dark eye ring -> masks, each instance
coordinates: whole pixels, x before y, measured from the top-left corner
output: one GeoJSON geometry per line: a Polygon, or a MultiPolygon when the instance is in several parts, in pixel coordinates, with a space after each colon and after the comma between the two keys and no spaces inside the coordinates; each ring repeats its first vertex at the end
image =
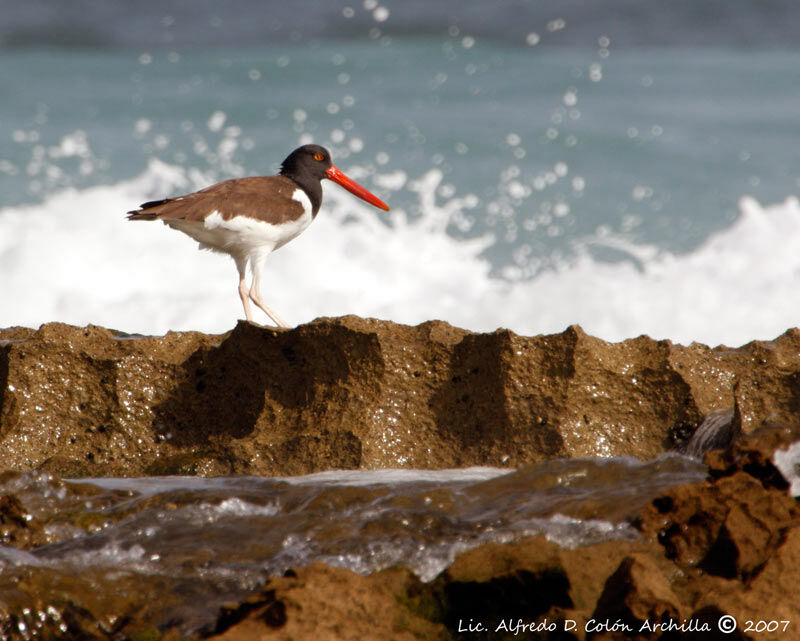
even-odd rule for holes
{"type": "Polygon", "coordinates": [[[321,153],[318,152],[313,155],[314,160],[318,161],[322,161],[324,159],[324,155],[321,153]]]}

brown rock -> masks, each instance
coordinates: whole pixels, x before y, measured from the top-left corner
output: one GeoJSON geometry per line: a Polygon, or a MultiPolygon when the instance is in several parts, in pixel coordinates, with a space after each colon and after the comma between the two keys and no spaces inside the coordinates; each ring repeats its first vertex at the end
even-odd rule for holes
{"type": "MultiPolygon", "coordinates": [[[[774,461],[773,452],[800,439],[796,426],[800,333],[793,329],[774,341],[752,343],[738,349],[679,346],[642,337],[613,345],[588,336],[575,326],[558,335],[527,338],[505,331],[477,335],[436,322],[411,327],[351,317],[320,320],[287,332],[242,323],[227,335],[173,334],[158,338],[132,338],[100,328],[48,324],[36,331],[19,328],[0,331],[0,450],[9,469],[41,468],[71,475],[143,474],[298,473],[329,468],[424,467],[504,463],[515,466],[554,456],[635,455],[646,459],[672,446],[713,410],[732,408],[738,437],[728,449],[708,453],[709,480],[668,490],[635,519],[643,540],[565,549],[541,537],[481,546],[464,553],[439,577],[426,585],[400,567],[364,576],[321,565],[291,571],[219,613],[213,634],[222,639],[502,639],[616,639],[615,632],[586,632],[589,620],[622,620],[633,630],[643,622],[707,622],[710,630],[663,633],[665,639],[792,639],[800,635],[800,539],[800,511],[774,461]],[[717,634],[717,620],[727,614],[736,616],[740,630],[730,635],[717,634]],[[513,631],[513,626],[555,624],[560,632],[513,631]],[[746,632],[747,621],[779,626],[746,632]],[[458,631],[470,622],[482,624],[483,630],[458,631]],[[577,623],[573,631],[562,630],[567,620],[577,623]]],[[[4,601],[0,608],[0,632],[14,640],[35,629],[42,638],[177,639],[181,630],[152,628],[153,612],[182,607],[175,585],[162,577],[128,574],[109,583],[108,572],[90,569],[78,575],[21,565],[0,572],[4,601]]],[[[6,546],[35,547],[47,542],[46,528],[91,528],[97,524],[29,518],[31,509],[13,489],[0,496],[0,533],[6,546]]],[[[661,632],[627,632],[625,639],[656,639],[661,632]]],[[[69,485],[77,502],[91,489],[69,485]]]]}
{"type": "Polygon", "coordinates": [[[755,432],[737,439],[725,450],[713,450],[706,455],[704,461],[709,467],[710,474],[715,478],[731,475],[742,470],[760,481],[766,489],[774,488],[783,491],[789,488],[789,484],[775,465],[773,457],[775,451],[786,448],[800,439],[800,425],[767,424],[755,432]]]}
{"type": "Polygon", "coordinates": [[[554,626],[563,633],[566,620],[574,620],[581,631],[604,586],[597,579],[610,573],[626,553],[641,553],[656,546],[641,543],[607,544],[573,550],[563,549],[539,536],[512,544],[490,544],[466,552],[441,576],[431,583],[422,583],[405,568],[393,568],[365,577],[319,564],[288,572],[288,576],[271,580],[266,587],[240,603],[223,609],[219,615],[215,640],[304,639],[322,638],[333,641],[371,638],[432,640],[463,639],[584,639],[584,634],[549,635],[545,628],[554,626]],[[533,632],[530,626],[540,626],[540,632],[533,632]]]}
{"type": "MultiPolygon", "coordinates": [[[[349,639],[365,633],[367,638],[385,638],[444,639],[497,640],[510,638],[584,641],[659,640],[680,639],[690,641],[756,640],[784,641],[798,637],[800,602],[791,596],[800,593],[800,524],[796,502],[784,492],[742,468],[702,483],[682,486],[665,493],[639,516],[645,541],[619,541],[566,550],[540,536],[506,544],[486,544],[461,554],[446,572],[425,585],[401,568],[360,577],[319,565],[297,571],[296,578],[272,580],[266,590],[235,608],[222,613],[223,639],[315,639],[320,629],[327,640],[349,639]],[[373,632],[360,628],[365,604],[382,614],[373,632]],[[722,616],[735,616],[737,628],[728,634],[719,630],[722,616]],[[313,587],[331,582],[332,572],[339,590],[313,587]],[[263,619],[282,620],[286,619],[278,631],[263,619]],[[380,604],[365,599],[369,592],[380,604]],[[275,607],[281,616],[266,614],[275,607]]],[[[783,444],[789,429],[759,431],[721,455],[721,460],[744,462],[735,452],[759,452],[768,459],[770,447],[783,444]]],[[[765,468],[744,463],[742,467],[760,473],[765,468]]]]}
{"type": "Polygon", "coordinates": [[[404,570],[390,570],[364,577],[345,570],[315,564],[309,567],[291,571],[287,577],[273,579],[264,589],[239,604],[223,609],[218,619],[216,634],[208,638],[218,641],[289,641],[297,639],[323,639],[331,641],[361,641],[365,639],[391,639],[399,641],[429,640],[442,641],[449,638],[443,626],[428,620],[413,611],[421,606],[413,601],[413,591],[421,585],[404,570]]]}
{"type": "Polygon", "coordinates": [[[727,592],[717,600],[712,592],[704,596],[697,605],[718,601],[715,605],[729,612],[745,614],[740,620],[788,622],[790,624],[780,623],[772,630],[765,630],[754,637],[759,638],[786,639],[800,635],[800,604],[796,597],[800,583],[798,576],[798,569],[800,562],[800,529],[796,523],[786,529],[779,529],[780,542],[759,574],[744,589],[727,592]]]}
{"type": "Polygon", "coordinates": [[[27,511],[18,497],[12,494],[1,494],[0,499],[0,544],[25,549],[44,544],[47,540],[42,524],[27,511]]]}
{"type": "Polygon", "coordinates": [[[797,391],[800,383],[800,366],[798,366],[798,354],[800,354],[800,329],[790,329],[774,341],[758,341],[750,343],[740,349],[750,356],[750,366],[742,370],[738,375],[734,392],[736,404],[736,426],[743,434],[748,434],[762,426],[765,422],[791,424],[796,422],[800,407],[800,395],[797,391]]]}
{"type": "Polygon", "coordinates": [[[782,526],[800,517],[800,511],[794,499],[777,490],[767,491],[758,480],[743,471],[713,482],[676,487],[658,498],[641,515],[640,527],[645,534],[658,540],[664,547],[667,557],[683,565],[701,568],[708,573],[719,577],[748,579],[756,574],[781,542],[780,531],[782,526]]]}
{"type": "MultiPolygon", "coordinates": [[[[145,577],[124,573],[113,573],[88,567],[79,572],[63,572],[45,568],[24,567],[20,568],[5,568],[0,575],[0,588],[4,596],[0,609],[0,631],[5,639],[16,641],[35,639],[106,641],[110,639],[124,639],[134,641],[174,641],[185,638],[176,627],[161,631],[150,622],[153,612],[172,607],[179,613],[183,597],[175,594],[174,585],[158,576],[145,577]]],[[[184,591],[192,586],[183,586],[184,591]]]]}
{"type": "MultiPolygon", "coordinates": [[[[643,540],[610,542],[566,550],[541,536],[504,544],[486,544],[462,553],[438,578],[424,584],[404,568],[393,568],[365,576],[319,564],[292,570],[218,612],[216,622],[193,635],[231,641],[241,639],[324,639],[333,641],[370,638],[435,640],[460,639],[497,641],[510,638],[569,641],[684,639],[697,641],[726,639],[783,641],[797,637],[800,603],[791,596],[800,593],[800,521],[796,499],[761,477],[765,465],[752,465],[756,453],[768,461],[771,447],[784,445],[792,430],[777,428],[755,432],[717,457],[726,473],[698,483],[672,488],[640,513],[638,521],[643,540]],[[719,633],[718,622],[724,615],[735,616],[739,627],[730,635],[719,633]]],[[[80,573],[54,571],[45,567],[9,567],[0,574],[0,590],[5,597],[0,609],[0,630],[10,639],[22,639],[34,628],[41,638],[109,638],[174,640],[182,637],[181,630],[199,623],[186,618],[184,590],[193,591],[192,581],[176,584],[167,577],[129,572],[111,577],[106,569],[88,568],[80,573]],[[175,620],[152,627],[153,619],[164,621],[164,610],[174,612],[175,620]]],[[[26,510],[16,500],[5,500],[7,521],[21,527],[26,510]]],[[[75,484],[76,501],[87,490],[75,484]]]]}
{"type": "MultiPolygon", "coordinates": [[[[658,626],[662,626],[671,620],[682,621],[681,605],[657,560],[644,554],[640,553],[625,557],[614,573],[606,580],[603,592],[592,615],[593,620],[600,621],[622,622],[629,630],[640,631],[645,627],[645,632],[638,634],[640,638],[660,639],[663,633],[658,626]]],[[[630,638],[628,631],[618,633],[604,634],[602,638],[630,638]]],[[[587,639],[595,638],[595,634],[588,634],[587,639]]]]}
{"type": "MultiPolygon", "coordinates": [[[[577,638],[584,638],[583,632],[602,593],[604,581],[627,555],[657,550],[652,544],[636,542],[612,542],[574,549],[564,549],[540,536],[507,544],[487,544],[463,553],[431,586],[441,602],[441,620],[451,632],[467,627],[470,620],[483,625],[490,634],[464,637],[480,639],[502,639],[519,635],[524,630],[523,625],[552,626],[564,633],[566,620],[574,621],[577,638]]],[[[549,637],[541,634],[521,638],[576,638],[571,635],[549,637]]]]}
{"type": "MultiPolygon", "coordinates": [[[[131,339],[98,327],[77,328],[57,323],[44,325],[26,339],[12,338],[10,342],[0,342],[0,427],[2,459],[6,469],[24,470],[42,467],[54,471],[82,476],[121,475],[134,470],[141,472],[141,461],[156,458],[159,449],[151,428],[144,428],[153,421],[152,405],[172,388],[181,363],[203,342],[209,343],[216,339],[198,334],[168,334],[164,337],[131,339]]],[[[18,330],[13,330],[10,336],[19,336],[18,330]]]]}
{"type": "Polygon", "coordinates": [[[7,469],[42,469],[69,476],[168,474],[296,474],[334,468],[418,467],[435,468],[475,465],[518,465],[553,457],[629,455],[648,459],[684,440],[710,411],[735,407],[736,430],[749,433],[767,420],[791,418],[796,409],[796,372],[800,372],[800,332],[792,330],[770,343],[755,342],[738,349],[683,346],[642,337],[614,344],[591,337],[575,326],[553,336],[522,337],[506,330],[478,335],[435,321],[413,327],[355,317],[319,320],[287,332],[241,322],[230,334],[170,333],[163,337],[131,337],[94,326],[78,328],[52,322],[35,331],[21,328],[0,331],[0,449],[7,469]]]}

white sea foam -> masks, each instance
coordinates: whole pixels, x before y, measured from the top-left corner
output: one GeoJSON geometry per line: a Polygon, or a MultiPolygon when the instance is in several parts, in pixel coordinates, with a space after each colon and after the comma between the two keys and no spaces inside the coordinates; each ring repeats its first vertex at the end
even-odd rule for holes
{"type": "Polygon", "coordinates": [[[467,482],[477,483],[512,473],[510,468],[476,467],[436,470],[398,469],[364,470],[337,470],[321,472],[306,475],[280,478],[282,481],[295,485],[331,485],[335,486],[344,485],[364,486],[373,485],[396,485],[404,483],[434,483],[467,482]]]}
{"type": "Polygon", "coordinates": [[[773,454],[773,461],[775,465],[790,485],[790,494],[795,497],[800,497],[800,442],[793,443],[784,450],[778,449],[773,454]]]}
{"type": "MultiPolygon", "coordinates": [[[[269,258],[262,280],[264,299],[292,323],[303,323],[319,316],[358,314],[413,324],[436,318],[473,330],[490,331],[503,326],[522,334],[555,333],[576,322],[590,333],[612,341],[643,334],[677,341],[737,345],[752,339],[769,339],[800,323],[800,205],[795,197],[765,208],[746,196],[741,201],[739,219],[685,256],[616,241],[637,260],[612,264],[593,259],[588,247],[601,241],[589,239],[576,248],[576,258],[530,280],[512,282],[491,277],[489,261],[481,255],[490,239],[458,240],[445,233],[448,220],[473,204],[475,199],[453,197],[440,203],[435,196],[441,177],[435,169],[413,183],[424,215],[411,221],[400,209],[384,215],[327,182],[324,209],[307,232],[269,258]]],[[[228,257],[197,251],[195,242],[157,223],[130,223],[122,214],[147,198],[201,186],[180,170],[154,161],[143,175],[126,183],[57,192],[41,203],[0,209],[0,326],[34,326],[54,320],[80,325],[92,323],[133,332],[159,335],[170,330],[227,331],[242,314],[234,265],[228,257]]]]}

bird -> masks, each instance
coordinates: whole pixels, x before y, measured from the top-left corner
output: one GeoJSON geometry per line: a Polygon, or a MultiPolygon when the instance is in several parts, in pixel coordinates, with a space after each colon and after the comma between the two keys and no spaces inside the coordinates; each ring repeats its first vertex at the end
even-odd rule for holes
{"type": "Polygon", "coordinates": [[[266,259],[271,253],[295,238],[307,228],[318,214],[322,201],[322,179],[329,179],[381,210],[389,211],[389,206],[347,176],[332,163],[330,152],[320,145],[306,144],[292,151],[283,162],[277,175],[246,177],[226,180],[189,194],[145,202],[138,209],[127,212],[127,219],[133,221],[161,220],[165,225],[178,230],[198,241],[200,248],[229,254],[234,260],[239,276],[238,291],[247,321],[253,321],[251,301],[264,312],[278,327],[289,328],[288,324],[264,302],[260,290],[259,276],[266,259]],[[251,286],[246,286],[246,273],[248,265],[252,274],[251,286]]]}

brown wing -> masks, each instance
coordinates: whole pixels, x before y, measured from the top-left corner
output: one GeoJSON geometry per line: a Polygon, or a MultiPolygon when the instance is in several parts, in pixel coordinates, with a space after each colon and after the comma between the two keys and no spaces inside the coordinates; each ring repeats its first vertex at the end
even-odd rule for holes
{"type": "Polygon", "coordinates": [[[270,176],[233,179],[221,182],[196,192],[182,196],[143,203],[138,210],[128,211],[127,220],[173,220],[202,221],[214,211],[218,211],[226,221],[236,215],[244,215],[276,224],[299,218],[303,213],[303,204],[291,198],[298,187],[292,180],[282,176],[270,176]]]}

